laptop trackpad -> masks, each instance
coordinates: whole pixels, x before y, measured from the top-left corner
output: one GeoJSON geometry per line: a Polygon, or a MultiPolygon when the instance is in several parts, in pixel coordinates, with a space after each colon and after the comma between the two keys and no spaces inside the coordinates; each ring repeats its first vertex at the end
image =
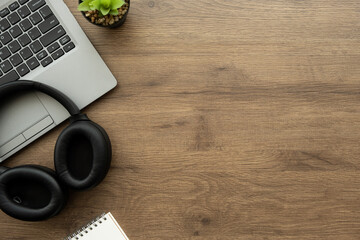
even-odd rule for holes
{"type": "Polygon", "coordinates": [[[40,128],[49,126],[53,121],[49,115],[49,114],[34,92],[27,92],[7,98],[4,102],[0,103],[0,145],[1,153],[7,149],[10,150],[14,148],[41,130],[40,128]]]}

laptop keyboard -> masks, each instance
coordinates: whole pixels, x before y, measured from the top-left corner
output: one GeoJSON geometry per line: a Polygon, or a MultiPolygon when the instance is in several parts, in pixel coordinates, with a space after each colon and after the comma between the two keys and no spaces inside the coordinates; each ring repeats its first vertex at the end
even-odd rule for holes
{"type": "Polygon", "coordinates": [[[63,56],[70,51],[75,48],[75,44],[71,40],[48,5],[45,0],[19,0],[13,2],[6,7],[0,10],[0,85],[11,81],[15,81],[41,66],[45,68],[63,56]]]}

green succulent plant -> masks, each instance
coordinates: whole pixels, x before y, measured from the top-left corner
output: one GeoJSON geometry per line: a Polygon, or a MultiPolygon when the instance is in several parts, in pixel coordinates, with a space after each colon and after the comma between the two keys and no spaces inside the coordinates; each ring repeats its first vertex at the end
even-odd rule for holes
{"type": "Polygon", "coordinates": [[[79,4],[78,9],[80,11],[86,11],[97,10],[104,16],[109,14],[114,15],[118,15],[118,11],[117,9],[121,7],[125,4],[125,0],[83,0],[83,2],[79,4]]]}

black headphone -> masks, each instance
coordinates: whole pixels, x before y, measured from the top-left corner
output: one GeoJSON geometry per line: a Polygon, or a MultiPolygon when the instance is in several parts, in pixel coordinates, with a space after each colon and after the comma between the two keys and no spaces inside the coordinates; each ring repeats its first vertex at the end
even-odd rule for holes
{"type": "Polygon", "coordinates": [[[0,86],[0,98],[3,99],[12,94],[20,91],[34,90],[42,92],[52,97],[64,106],[70,114],[70,125],[65,128],[60,135],[56,143],[54,154],[54,159],[55,171],[43,166],[35,165],[25,165],[12,168],[0,167],[0,209],[10,216],[21,220],[30,221],[38,221],[47,219],[58,214],[65,205],[67,200],[67,187],[77,190],[85,190],[96,186],[103,180],[109,170],[112,154],[110,141],[108,135],[102,127],[88,119],[86,115],[81,113],[79,109],[74,102],[61,92],[49,86],[37,82],[21,80],[8,83],[0,86]]]}

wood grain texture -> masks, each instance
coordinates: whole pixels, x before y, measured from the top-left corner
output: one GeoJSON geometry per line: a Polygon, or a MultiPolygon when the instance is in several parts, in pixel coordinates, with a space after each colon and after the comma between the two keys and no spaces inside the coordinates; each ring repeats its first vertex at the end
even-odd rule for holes
{"type": "MultiPolygon", "coordinates": [[[[57,217],[42,223],[23,223],[0,214],[1,239],[60,239],[104,211],[111,211],[131,240],[148,239],[359,239],[360,235],[360,84],[360,2],[356,0],[196,0],[156,0],[132,1],[129,16],[124,26],[115,30],[102,29],[88,23],[76,9],[76,0],[64,0],[117,79],[120,86],[86,109],[87,114],[108,131],[113,145],[113,164],[108,176],[100,186],[88,192],[72,193],[67,206],[57,217]]],[[[53,167],[52,159],[53,149],[57,136],[65,125],[61,125],[5,163],[9,166],[34,163],[53,167]]]]}

